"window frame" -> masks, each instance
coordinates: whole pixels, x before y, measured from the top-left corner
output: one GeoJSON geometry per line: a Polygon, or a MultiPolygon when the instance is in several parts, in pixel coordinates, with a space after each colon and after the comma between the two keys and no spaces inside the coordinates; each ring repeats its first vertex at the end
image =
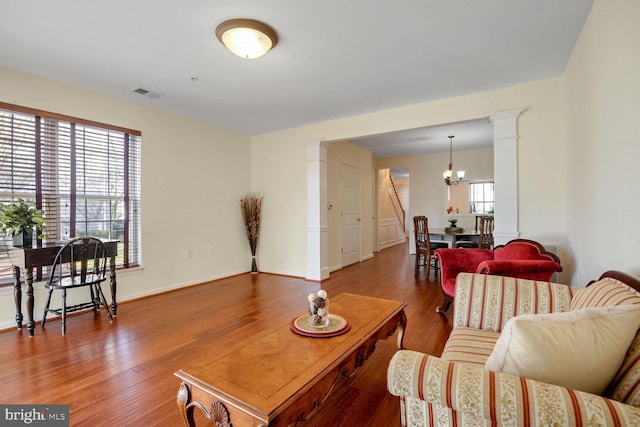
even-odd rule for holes
{"type": "Polygon", "coordinates": [[[473,181],[469,183],[469,203],[471,214],[480,215],[489,215],[494,213],[495,209],[495,185],[493,180],[483,180],[481,181],[473,181]],[[476,195],[480,192],[474,190],[475,185],[483,185],[482,193],[482,197],[476,199],[476,195]],[[490,194],[494,197],[487,197],[485,186],[490,184],[491,188],[490,194]],[[477,203],[486,207],[490,208],[479,211],[476,207],[477,203]]]}
{"type": "MultiPolygon", "coordinates": [[[[22,161],[23,165],[13,168],[4,174],[5,182],[0,182],[0,201],[6,203],[22,198],[35,204],[38,209],[44,209],[48,235],[44,240],[45,244],[83,235],[78,229],[79,224],[85,224],[85,233],[90,234],[89,224],[93,222],[106,226],[109,230],[99,229],[98,233],[107,234],[106,238],[120,237],[120,232],[114,237],[115,223],[122,223],[122,235],[118,247],[117,268],[129,268],[142,265],[141,220],[141,131],[27,107],[0,102],[1,117],[0,122],[4,128],[4,133],[0,133],[0,146],[10,150],[10,156],[0,153],[11,164],[22,161]],[[87,204],[92,201],[97,205],[108,206],[108,220],[97,220],[89,215],[87,204]],[[74,199],[65,208],[68,213],[68,235],[62,234],[64,217],[61,208],[63,199],[74,199]],[[15,173],[32,171],[35,177],[26,184],[16,182],[15,173]],[[111,215],[112,204],[118,207],[121,201],[121,217],[116,218],[111,215]],[[82,178],[84,183],[83,192],[75,187],[82,178]],[[85,203],[85,209],[80,211],[77,206],[78,200],[85,203]],[[60,183],[63,178],[68,180],[64,193],[60,183]],[[59,164],[59,158],[68,162],[67,169],[59,164]],[[81,169],[86,173],[84,178],[75,175],[81,169]],[[27,148],[21,153],[15,153],[23,144],[27,148]],[[82,149],[85,158],[75,159],[82,149]],[[84,215],[84,221],[77,218],[79,212],[84,215]],[[104,175],[96,176],[95,170],[102,171],[104,175]],[[77,128],[83,131],[82,135],[76,135],[77,128]],[[16,125],[19,117],[21,126],[16,125]],[[81,148],[74,145],[79,143],[81,148]]],[[[11,237],[2,235],[0,239],[0,249],[4,246],[7,250],[0,250],[0,286],[4,286],[12,282],[11,266],[8,254],[11,247],[11,237]]],[[[38,239],[35,244],[40,248],[44,242],[38,239]]],[[[37,272],[37,280],[41,279],[41,272],[37,272]]]]}

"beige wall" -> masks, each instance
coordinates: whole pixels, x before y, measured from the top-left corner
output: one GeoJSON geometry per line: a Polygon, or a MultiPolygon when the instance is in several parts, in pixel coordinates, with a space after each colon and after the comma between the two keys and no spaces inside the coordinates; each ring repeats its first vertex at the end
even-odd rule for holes
{"type": "Polygon", "coordinates": [[[469,213],[469,181],[462,181],[455,185],[449,187],[449,199],[448,206],[452,208],[455,213],[461,214],[465,214],[469,213]]]}
{"type": "MultiPolygon", "coordinates": [[[[304,277],[306,260],[306,142],[313,140],[338,141],[361,136],[486,117],[495,112],[524,108],[518,120],[518,226],[522,237],[560,245],[564,269],[559,281],[571,280],[580,286],[610,267],[639,274],[640,234],[635,216],[639,209],[637,166],[640,155],[640,62],[637,49],[640,29],[633,20],[640,15],[640,2],[625,0],[596,0],[564,76],[487,92],[322,122],[251,137],[194,121],[172,114],[0,67],[0,100],[141,130],[143,135],[143,272],[119,274],[121,300],[249,269],[249,254],[238,209],[239,198],[250,189],[264,193],[263,225],[258,246],[259,269],[304,277]],[[186,258],[186,249],[193,249],[193,258],[186,258]],[[214,256],[208,256],[208,246],[214,246],[214,256]]],[[[442,215],[442,206],[432,206],[426,201],[443,194],[441,185],[425,188],[422,202],[411,191],[411,214],[442,215]]],[[[0,327],[13,323],[13,299],[10,288],[0,289],[0,327]]],[[[445,155],[428,160],[438,175],[448,160],[445,155]]],[[[411,179],[427,180],[424,171],[411,170],[411,179]]],[[[456,153],[456,167],[468,169],[462,162],[456,153]]],[[[41,289],[37,289],[36,300],[41,305],[41,289]]],[[[362,238],[373,242],[373,233],[362,238]]]]}
{"type": "MultiPolygon", "coordinates": [[[[255,187],[280,194],[278,202],[264,211],[273,221],[266,222],[260,247],[263,266],[266,270],[304,276],[306,255],[306,159],[305,142],[316,140],[335,141],[379,133],[488,117],[491,113],[522,108],[526,110],[518,117],[519,136],[518,155],[519,177],[519,226],[521,236],[566,246],[565,200],[566,196],[565,174],[566,152],[564,145],[562,79],[556,78],[523,84],[505,89],[410,106],[363,115],[344,118],[252,137],[252,182],[255,187]],[[294,177],[287,184],[287,197],[278,189],[284,175],[294,177]]],[[[430,170],[439,177],[432,188],[427,188],[422,202],[415,200],[411,191],[411,211],[433,216],[443,215],[441,206],[427,206],[426,200],[442,196],[441,170],[448,162],[448,153],[430,158],[430,170]]],[[[424,171],[412,171],[411,179],[429,180],[424,171]]],[[[456,167],[471,170],[463,162],[462,155],[456,154],[456,167]]]]}
{"type": "MultiPolygon", "coordinates": [[[[259,270],[298,276],[305,276],[306,257],[306,141],[319,139],[330,141],[346,139],[350,137],[485,117],[494,112],[517,108],[527,109],[519,119],[521,141],[519,148],[521,190],[532,184],[535,199],[526,191],[521,192],[520,213],[527,212],[528,207],[554,203],[564,199],[563,187],[554,184],[564,180],[561,115],[553,114],[558,106],[561,79],[554,79],[530,83],[506,89],[347,118],[251,137],[218,128],[169,113],[6,69],[1,69],[0,90],[3,101],[114,124],[141,130],[143,135],[143,272],[119,275],[121,300],[247,270],[249,257],[238,208],[239,197],[249,189],[262,192],[264,196],[263,226],[258,244],[259,270]],[[555,153],[545,163],[545,174],[527,166],[528,156],[541,150],[555,153]],[[193,249],[193,258],[186,258],[186,249],[193,249]],[[186,208],[176,198],[193,203],[186,208]],[[208,246],[214,246],[214,256],[208,256],[208,246]],[[538,192],[536,185],[546,189],[538,192]]],[[[542,210],[540,221],[521,221],[522,236],[534,238],[540,235],[564,236],[564,204],[554,209],[542,210]]],[[[13,317],[13,301],[9,288],[0,291],[0,305],[4,314],[0,321],[10,325],[13,317]]],[[[373,227],[363,227],[361,239],[365,248],[373,246],[374,239],[373,227]]],[[[412,211],[441,214],[441,206],[433,213],[412,194],[412,211]]],[[[447,160],[445,155],[433,158],[433,167],[439,175],[447,160]]],[[[469,170],[461,153],[455,164],[469,170]]],[[[443,188],[439,186],[428,197],[439,197],[443,188]]],[[[335,265],[335,246],[331,244],[332,265],[335,265]]],[[[41,302],[40,290],[36,290],[36,301],[41,302]]],[[[412,179],[420,179],[412,170],[412,179]]]]}
{"type": "Polygon", "coordinates": [[[261,232],[258,244],[258,258],[262,270],[274,273],[304,277],[306,265],[306,232],[307,228],[306,207],[306,141],[310,140],[298,135],[297,130],[287,130],[277,134],[266,135],[260,138],[252,138],[251,147],[251,163],[252,167],[251,180],[252,189],[263,192],[264,197],[261,232]]]}
{"type": "MultiPolygon", "coordinates": [[[[442,172],[449,162],[449,153],[435,153],[437,154],[382,158],[376,160],[376,169],[388,169],[394,167],[405,167],[409,169],[409,189],[411,204],[407,214],[410,242],[409,253],[415,253],[415,245],[413,233],[413,217],[417,215],[425,215],[429,220],[429,229],[441,229],[448,225],[446,212],[447,204],[447,188],[442,179],[442,172]]],[[[477,150],[458,151],[454,153],[454,163],[457,169],[466,169],[466,178],[471,180],[478,179],[485,179],[493,177],[493,149],[481,149],[477,150]]],[[[465,228],[475,228],[475,220],[472,216],[460,214],[455,216],[459,218],[458,225],[465,228]]]]}
{"type": "MultiPolygon", "coordinates": [[[[0,101],[21,105],[140,130],[142,134],[142,241],[143,269],[136,272],[125,272],[118,275],[118,293],[120,301],[248,270],[250,266],[250,252],[243,228],[238,201],[251,187],[250,141],[248,136],[219,128],[156,109],[102,95],[75,87],[0,67],[0,101]],[[192,249],[192,258],[186,258],[187,249],[192,249]],[[214,254],[209,256],[209,246],[213,246],[214,254]]],[[[1,288],[0,293],[0,328],[14,325],[15,307],[11,288],[1,288]]],[[[36,315],[40,317],[44,300],[42,285],[35,286],[36,315]]]]}
{"type": "Polygon", "coordinates": [[[608,269],[616,269],[640,275],[640,225],[636,218],[640,209],[640,179],[638,172],[640,157],[640,27],[637,22],[640,15],[640,2],[632,0],[596,0],[565,72],[565,93],[568,158],[565,172],[568,180],[567,202],[568,232],[576,269],[574,281],[582,285],[608,269]]]}
{"type": "MultiPolygon", "coordinates": [[[[429,228],[442,228],[448,225],[446,212],[447,204],[447,188],[442,179],[442,172],[447,166],[449,159],[449,153],[438,153],[436,154],[376,159],[376,168],[381,169],[387,169],[393,167],[406,167],[410,169],[409,186],[411,205],[407,216],[412,222],[412,216],[423,215],[429,217],[429,228]]],[[[454,163],[457,169],[464,169],[466,173],[465,180],[475,180],[493,178],[493,149],[482,149],[477,150],[458,151],[454,152],[454,163]]],[[[473,216],[460,214],[456,216],[460,218],[458,225],[466,228],[475,226],[475,220],[473,216]]]]}

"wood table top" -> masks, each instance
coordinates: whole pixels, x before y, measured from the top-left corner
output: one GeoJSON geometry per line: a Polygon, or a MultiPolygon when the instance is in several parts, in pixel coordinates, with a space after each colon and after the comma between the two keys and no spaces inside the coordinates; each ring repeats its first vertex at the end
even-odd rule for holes
{"type": "MultiPolygon", "coordinates": [[[[177,377],[207,392],[219,395],[239,409],[266,421],[274,418],[297,397],[313,386],[316,380],[335,368],[366,340],[377,333],[390,320],[402,312],[406,304],[402,302],[346,293],[330,298],[330,313],[342,316],[351,323],[351,330],[341,335],[328,338],[318,338],[302,336],[292,331],[289,324],[276,326],[234,345],[222,352],[212,349],[215,354],[211,359],[206,357],[206,342],[202,343],[204,354],[197,365],[186,367],[175,373],[177,377]]],[[[305,313],[307,301],[300,301],[300,314],[295,315],[292,319],[305,313]]]]}

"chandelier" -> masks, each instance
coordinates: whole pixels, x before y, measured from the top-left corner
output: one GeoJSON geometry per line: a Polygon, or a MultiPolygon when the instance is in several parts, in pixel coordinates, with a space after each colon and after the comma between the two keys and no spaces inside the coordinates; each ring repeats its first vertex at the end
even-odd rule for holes
{"type": "Polygon", "coordinates": [[[465,171],[463,170],[457,171],[456,175],[457,179],[453,177],[452,151],[452,141],[454,137],[453,135],[447,136],[450,140],[450,161],[447,169],[442,174],[445,184],[449,186],[453,184],[453,185],[457,185],[458,183],[462,181],[465,175],[465,171]]]}

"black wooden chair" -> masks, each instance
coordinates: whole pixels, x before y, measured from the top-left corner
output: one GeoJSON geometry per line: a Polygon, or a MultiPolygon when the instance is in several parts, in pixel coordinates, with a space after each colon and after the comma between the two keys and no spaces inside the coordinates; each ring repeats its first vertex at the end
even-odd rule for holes
{"type": "Polygon", "coordinates": [[[47,314],[51,313],[61,316],[62,322],[62,335],[66,335],[66,313],[93,308],[94,314],[98,312],[100,305],[104,307],[111,323],[113,318],[100,284],[107,280],[106,269],[108,259],[106,246],[102,241],[94,237],[80,237],[67,242],[65,246],[60,249],[55,258],[49,279],[44,286],[50,290],[45,307],[41,326],[45,326],[47,314]],[[67,290],[81,287],[89,287],[91,301],[67,306],[67,290]],[[54,290],[62,290],[62,306],[58,309],[50,309],[51,298],[54,290]]]}

